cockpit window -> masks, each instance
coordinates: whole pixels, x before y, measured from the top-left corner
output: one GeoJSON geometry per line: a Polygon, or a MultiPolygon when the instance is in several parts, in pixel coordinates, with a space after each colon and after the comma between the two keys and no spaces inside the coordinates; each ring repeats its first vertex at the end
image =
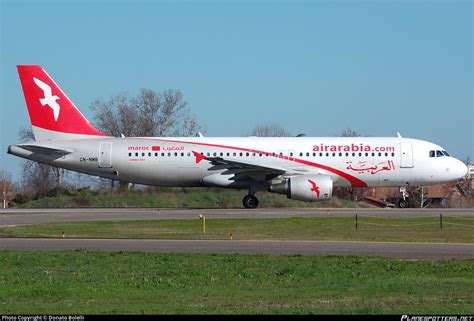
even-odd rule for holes
{"type": "Polygon", "coordinates": [[[429,157],[441,157],[448,156],[448,157],[450,156],[446,151],[442,150],[430,150],[429,153],[429,157]]]}

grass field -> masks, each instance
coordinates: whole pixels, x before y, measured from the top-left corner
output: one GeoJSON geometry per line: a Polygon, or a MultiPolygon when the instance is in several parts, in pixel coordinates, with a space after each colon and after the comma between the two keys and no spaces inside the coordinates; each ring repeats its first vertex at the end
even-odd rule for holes
{"type": "MultiPolygon", "coordinates": [[[[98,208],[103,207],[149,207],[172,208],[242,208],[242,198],[249,193],[245,190],[233,190],[214,188],[169,188],[161,187],[142,191],[138,190],[105,192],[99,193],[84,189],[75,191],[65,191],[57,196],[47,197],[43,197],[36,199],[26,199],[20,202],[14,203],[14,207],[27,208],[59,208],[94,207],[98,208]]],[[[263,208],[270,207],[277,208],[282,207],[339,208],[343,207],[348,208],[360,207],[359,204],[343,199],[334,198],[329,201],[309,203],[289,199],[283,195],[267,193],[257,193],[260,202],[259,207],[263,208]]]]}
{"type": "Polygon", "coordinates": [[[199,219],[193,220],[118,221],[63,223],[23,226],[7,227],[0,228],[0,236],[22,236],[61,237],[63,233],[68,237],[111,238],[162,238],[185,239],[228,239],[231,233],[235,239],[311,240],[344,240],[377,241],[432,242],[445,242],[474,243],[474,219],[465,217],[443,217],[443,229],[440,228],[439,217],[431,217],[411,218],[397,217],[387,218],[358,216],[357,229],[355,229],[355,217],[333,217],[323,217],[264,219],[206,219],[206,235],[202,230],[202,223],[199,219]]]}
{"type": "Polygon", "coordinates": [[[324,313],[399,314],[470,314],[474,309],[474,261],[412,261],[377,258],[285,256],[149,254],[145,253],[75,251],[71,252],[0,252],[1,271],[0,276],[0,313],[5,314],[40,314],[165,313],[172,314],[231,313],[320,314],[324,313]]]}

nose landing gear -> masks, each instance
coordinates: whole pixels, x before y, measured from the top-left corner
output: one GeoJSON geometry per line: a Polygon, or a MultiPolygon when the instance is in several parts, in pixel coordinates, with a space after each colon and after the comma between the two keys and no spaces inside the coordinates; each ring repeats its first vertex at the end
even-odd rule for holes
{"type": "Polygon", "coordinates": [[[409,195],[407,191],[405,186],[401,186],[403,187],[400,187],[400,191],[402,194],[402,198],[399,199],[397,203],[398,207],[401,208],[409,208],[410,206],[409,200],[408,199],[409,195]]]}

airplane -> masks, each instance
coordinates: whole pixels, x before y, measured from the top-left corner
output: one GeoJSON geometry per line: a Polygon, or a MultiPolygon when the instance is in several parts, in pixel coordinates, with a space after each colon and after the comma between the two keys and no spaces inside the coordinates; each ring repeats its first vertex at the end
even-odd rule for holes
{"type": "Polygon", "coordinates": [[[402,194],[398,205],[403,208],[410,206],[406,194],[406,187],[427,185],[459,180],[467,175],[467,165],[448,154],[444,148],[427,141],[405,138],[398,134],[397,137],[202,137],[112,137],[97,130],[84,116],[40,65],[18,65],[17,67],[34,135],[36,141],[8,146],[8,154],[74,171],[121,181],[156,186],[195,187],[217,187],[249,190],[242,202],[245,208],[256,208],[259,202],[256,193],[262,191],[283,194],[292,199],[310,202],[330,200],[335,187],[367,187],[390,186],[399,187],[402,194]]]}

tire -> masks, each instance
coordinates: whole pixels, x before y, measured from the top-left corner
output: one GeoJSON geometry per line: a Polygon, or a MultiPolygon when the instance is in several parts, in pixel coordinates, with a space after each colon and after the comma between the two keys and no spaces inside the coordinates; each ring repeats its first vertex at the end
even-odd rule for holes
{"type": "Polygon", "coordinates": [[[252,195],[248,195],[243,198],[243,206],[246,208],[250,209],[257,208],[259,203],[258,199],[254,196],[252,195]]]}
{"type": "Polygon", "coordinates": [[[398,207],[401,208],[409,208],[410,206],[409,202],[407,201],[409,200],[406,200],[400,199],[398,203],[398,207]]]}

